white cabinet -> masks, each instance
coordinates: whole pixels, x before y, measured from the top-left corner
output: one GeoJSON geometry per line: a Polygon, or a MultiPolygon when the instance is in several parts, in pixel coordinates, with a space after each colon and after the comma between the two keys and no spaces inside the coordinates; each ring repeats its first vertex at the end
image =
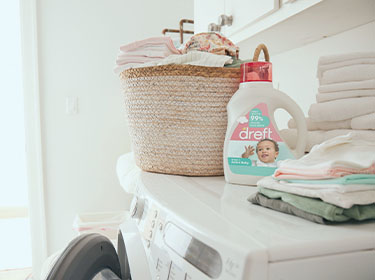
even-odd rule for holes
{"type": "Polygon", "coordinates": [[[209,23],[218,23],[218,17],[222,14],[233,15],[233,26],[222,28],[222,33],[228,37],[236,44],[241,44],[242,49],[252,50],[260,43],[265,43],[273,54],[281,53],[342,32],[375,20],[375,0],[221,0],[217,1],[213,0],[194,0],[195,17],[195,32],[206,32],[209,23]]]}
{"type": "Polygon", "coordinates": [[[230,27],[226,27],[225,31],[226,35],[229,35],[238,33],[259,21],[279,9],[279,0],[252,0],[248,1],[240,0],[225,0],[224,14],[228,15],[232,15],[234,19],[232,24],[230,27]]]}

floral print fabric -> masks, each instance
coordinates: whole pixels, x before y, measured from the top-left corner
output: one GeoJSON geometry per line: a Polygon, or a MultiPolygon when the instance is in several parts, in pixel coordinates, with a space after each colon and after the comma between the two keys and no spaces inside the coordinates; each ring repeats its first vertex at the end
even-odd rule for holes
{"type": "Polygon", "coordinates": [[[206,33],[200,33],[193,36],[190,39],[186,44],[182,52],[187,53],[191,51],[200,51],[207,52],[220,55],[228,55],[233,57],[238,58],[239,51],[239,47],[235,45],[227,38],[217,33],[213,32],[206,33]]]}

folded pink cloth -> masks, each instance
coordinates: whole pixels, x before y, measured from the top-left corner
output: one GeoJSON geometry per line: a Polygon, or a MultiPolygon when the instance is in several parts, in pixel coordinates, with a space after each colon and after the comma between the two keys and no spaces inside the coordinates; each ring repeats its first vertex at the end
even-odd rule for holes
{"type": "Polygon", "coordinates": [[[154,37],[150,38],[134,42],[120,47],[120,50],[124,52],[128,52],[133,51],[139,49],[143,47],[155,46],[159,45],[163,45],[167,46],[171,53],[176,54],[181,54],[181,52],[175,48],[175,47],[171,38],[169,37],[154,37]]]}
{"type": "Polygon", "coordinates": [[[279,179],[323,179],[336,178],[345,176],[353,174],[375,174],[375,163],[369,167],[365,168],[351,168],[342,166],[338,166],[330,168],[324,169],[314,169],[310,168],[302,171],[301,169],[285,168],[277,169],[273,176],[279,179]]]}

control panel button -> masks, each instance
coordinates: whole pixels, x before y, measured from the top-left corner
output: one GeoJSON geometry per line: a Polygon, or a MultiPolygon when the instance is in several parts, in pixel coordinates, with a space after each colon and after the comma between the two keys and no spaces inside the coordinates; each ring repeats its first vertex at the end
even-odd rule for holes
{"type": "Polygon", "coordinates": [[[137,219],[141,219],[142,216],[144,211],[145,204],[145,200],[135,196],[132,201],[130,207],[130,214],[132,218],[137,219]]]}
{"type": "Polygon", "coordinates": [[[169,274],[168,280],[185,280],[185,273],[182,269],[172,262],[171,262],[169,274]]]}

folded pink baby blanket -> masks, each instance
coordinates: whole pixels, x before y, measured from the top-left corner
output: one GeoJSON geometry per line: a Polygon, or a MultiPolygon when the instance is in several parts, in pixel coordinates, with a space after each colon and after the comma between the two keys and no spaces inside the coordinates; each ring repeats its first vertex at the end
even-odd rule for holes
{"type": "Polygon", "coordinates": [[[163,46],[163,45],[167,46],[170,52],[174,54],[181,54],[181,52],[177,49],[175,47],[171,38],[169,37],[154,37],[150,38],[134,42],[120,47],[120,50],[124,52],[128,52],[138,50],[142,48],[147,48],[151,46],[163,46]]]}

